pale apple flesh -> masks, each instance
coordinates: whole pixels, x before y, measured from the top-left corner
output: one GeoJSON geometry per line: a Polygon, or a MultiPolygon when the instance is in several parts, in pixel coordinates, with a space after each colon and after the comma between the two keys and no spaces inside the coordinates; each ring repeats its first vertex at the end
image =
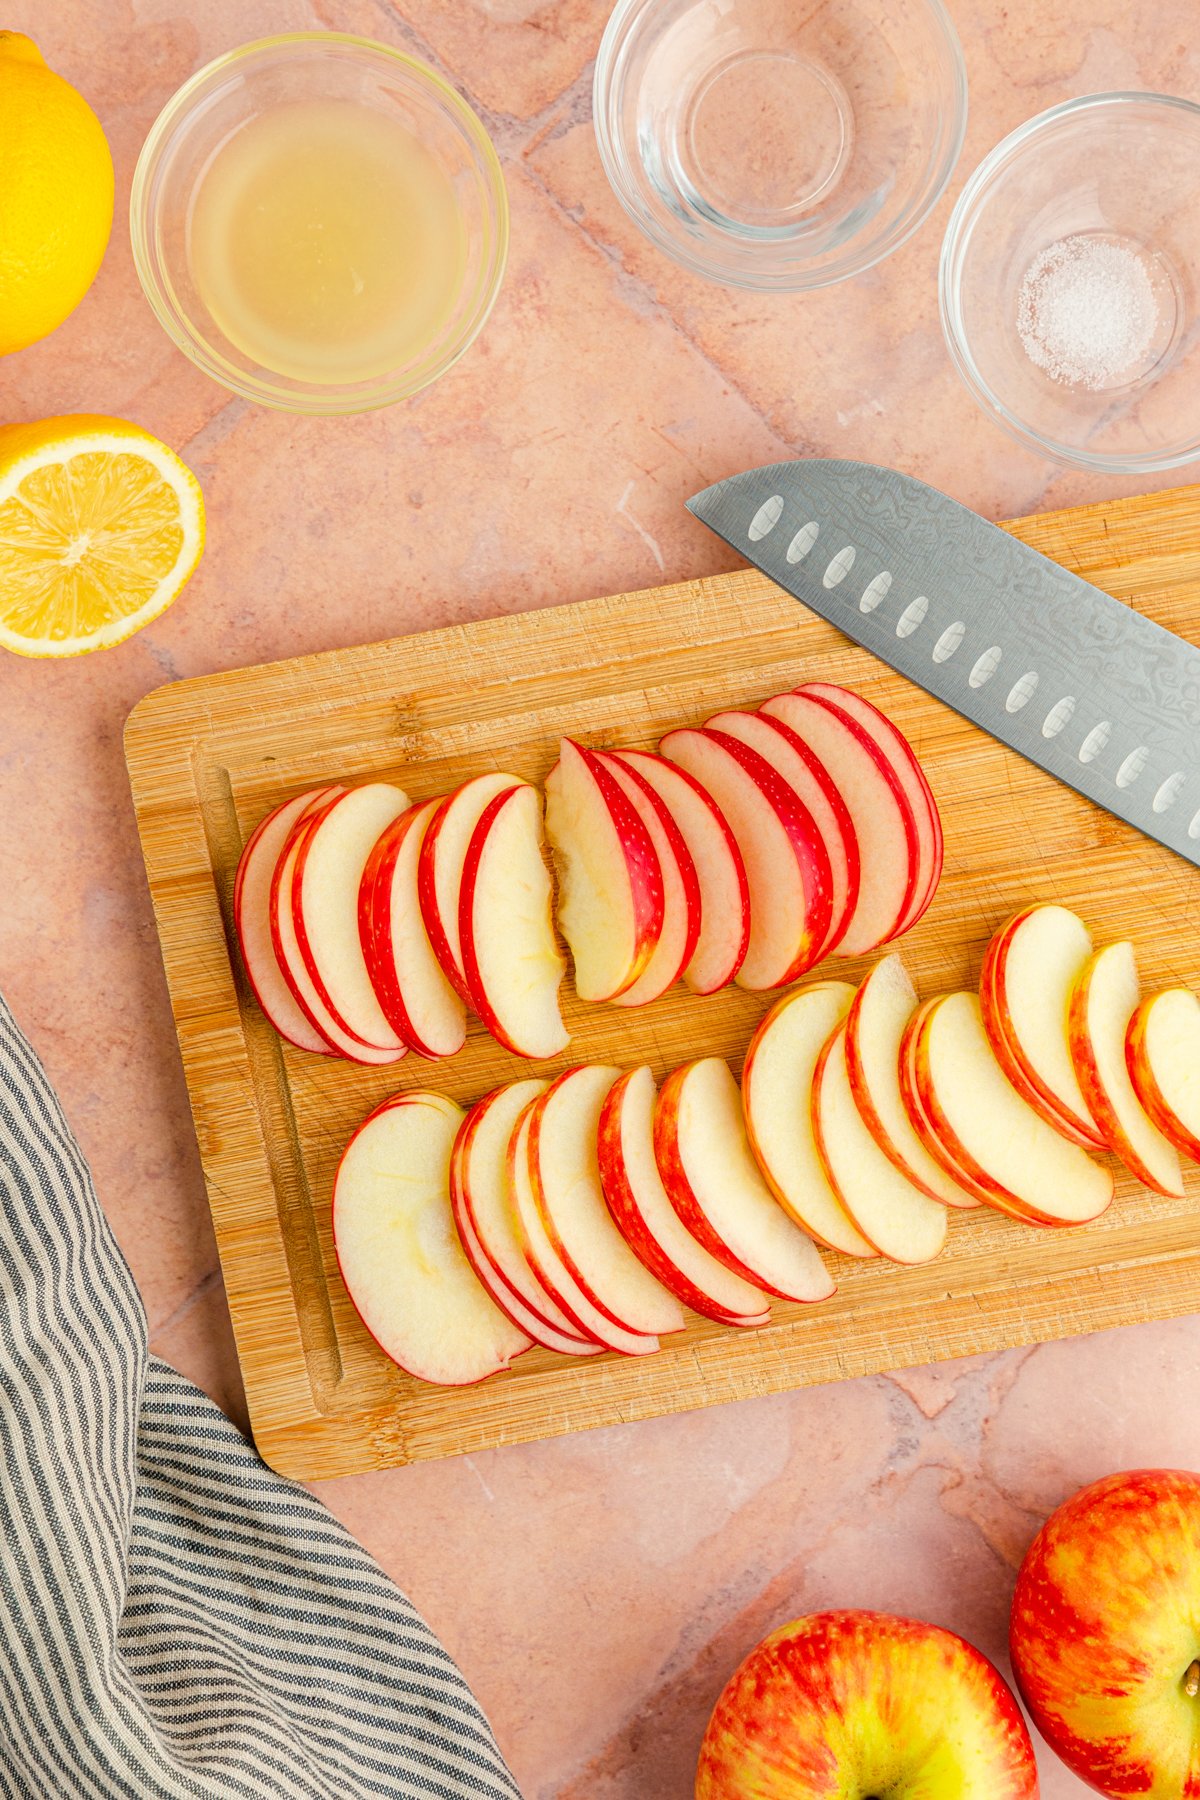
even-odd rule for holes
{"type": "Polygon", "coordinates": [[[398,1052],[408,1048],[384,1016],[371,980],[359,927],[359,892],[366,864],[382,832],[408,808],[407,795],[389,783],[375,782],[343,792],[323,807],[300,842],[292,878],[292,907],[296,941],[311,980],[329,1012],[344,1032],[373,1051],[398,1052]]]}
{"type": "Polygon", "coordinates": [[[601,1111],[597,1143],[599,1165],[605,1200],[620,1232],[647,1269],[686,1307],[719,1323],[740,1327],[758,1326],[770,1320],[769,1304],[764,1294],[718,1261],[687,1231],[671,1205],[654,1155],[653,1130],[656,1088],[650,1067],[643,1065],[624,1074],[610,1089],[601,1111]]]}
{"type": "Polygon", "coordinates": [[[683,1224],[716,1258],[746,1280],[783,1299],[812,1303],[829,1297],[836,1289],[811,1239],[779,1205],[758,1168],[747,1137],[738,1086],[726,1062],[716,1057],[701,1059],[671,1073],[660,1090],[654,1118],[654,1149],[665,1189],[683,1224]]]}
{"type": "Polygon", "coordinates": [[[465,1005],[470,1003],[461,947],[459,924],[461,882],[469,845],[477,823],[489,804],[500,794],[522,784],[517,776],[495,770],[472,778],[442,800],[425,831],[418,861],[417,885],[420,910],[429,939],[440,966],[465,1005]]]}
{"type": "Polygon", "coordinates": [[[963,992],[942,996],[918,1014],[921,1021],[914,1050],[916,1084],[924,1110],[934,1122],[937,1135],[989,1204],[1029,1223],[1062,1226],[1088,1222],[1101,1215],[1113,1199],[1113,1176],[1077,1145],[1066,1140],[1015,1092],[997,1062],[986,1034],[977,995],[963,992]]]}
{"type": "Polygon", "coordinates": [[[1110,1475],[1077,1493],[1047,1520],[1027,1553],[1018,1576],[1012,1609],[1010,1636],[1014,1674],[1032,1718],[1052,1749],[1080,1779],[1114,1800],[1196,1800],[1200,1785],[1200,1476],[1177,1471],[1145,1470],[1110,1475]]]}
{"type": "Polygon", "coordinates": [[[985,952],[979,981],[985,1026],[1000,1064],[1018,1092],[1055,1127],[1087,1149],[1106,1148],[1080,1085],[1070,1051],[1068,1019],[1071,992],[1093,951],[1091,937],[1082,920],[1068,909],[1054,903],[1026,907],[995,933],[985,952]]]}
{"type": "Polygon", "coordinates": [[[902,1048],[907,1027],[917,1008],[917,993],[899,955],[894,953],[877,962],[860,985],[848,1015],[845,1045],[848,1073],[857,1108],[876,1143],[897,1169],[925,1194],[949,1207],[974,1209],[982,1202],[956,1179],[947,1174],[942,1164],[930,1154],[912,1123],[901,1086],[902,1048]]]}
{"type": "Polygon", "coordinates": [[[340,790],[322,787],[302,794],[274,809],[260,822],[245,845],[236,873],[233,900],[234,923],[247,979],[262,1012],[279,1034],[298,1049],[324,1055],[333,1054],[333,1048],[297,1002],[276,955],[270,927],[270,900],[272,877],[295,824],[340,790]]]}
{"type": "Polygon", "coordinates": [[[750,920],[749,889],[743,859],[727,820],[711,795],[694,777],[662,757],[645,751],[623,750],[613,753],[652,787],[668,808],[691,855],[699,885],[701,910],[700,930],[692,958],[682,973],[686,985],[699,995],[715,992],[736,976],[749,944],[750,920]]]}
{"type": "Polygon", "coordinates": [[[546,779],[546,832],[553,851],[558,881],[558,924],[571,952],[576,993],[585,1002],[610,1001],[630,990],[649,965],[663,929],[664,891],[662,871],[651,835],[629,797],[599,756],[571,740],[563,738],[558,761],[546,779]]]}
{"type": "Polygon", "coordinates": [[[794,790],[758,752],[725,732],[688,728],[669,733],[661,744],[662,753],[690,773],[713,794],[737,841],[746,871],[750,895],[750,941],[735,981],[755,991],[790,984],[813,966],[828,938],[832,919],[832,880],[828,855],[813,817],[794,790]]]}
{"type": "Polygon", "coordinates": [[[1200,999],[1190,990],[1171,987],[1141,1001],[1131,1020],[1126,1043],[1127,1066],[1136,1094],[1155,1125],[1183,1156],[1200,1162],[1200,999]]]}
{"type": "Polygon", "coordinates": [[[343,1154],[334,1182],[332,1224],[338,1264],[350,1298],[364,1324],[385,1354],[411,1375],[439,1385],[471,1385],[507,1367],[531,1345],[531,1339],[495,1306],[464,1254],[451,1214],[449,1174],[452,1145],[464,1116],[462,1110],[443,1095],[410,1091],[379,1109],[359,1129],[343,1154]]]}
{"type": "Polygon", "coordinates": [[[831,1033],[845,1017],[854,997],[854,988],[845,982],[823,981],[807,985],[781,999],[761,1021],[748,1047],[742,1078],[742,1102],[748,1138],[754,1156],[779,1204],[802,1229],[825,1246],[852,1257],[871,1258],[878,1252],[857,1227],[827,1179],[815,1142],[811,1106],[812,1083],[820,1054],[831,1033]]]}
{"type": "Polygon", "coordinates": [[[642,1006],[661,996],[679,979],[695,953],[701,926],[702,906],[700,884],[692,854],[666,802],[642,773],[615,754],[600,752],[599,757],[628,798],[650,834],[659,862],[663,881],[663,921],[658,941],[647,965],[633,985],[614,998],[614,1004],[626,1007],[642,1006]]]}
{"type": "Polygon", "coordinates": [[[1072,989],[1068,1012],[1068,1029],[1072,1059],[1089,1109],[1110,1149],[1141,1182],[1158,1192],[1177,1199],[1184,1193],[1178,1153],[1141,1106],[1132,1082],[1126,1060],[1126,1038],[1141,995],[1134,948],[1128,941],[1110,944],[1090,957],[1072,989]]]}
{"type": "Polygon", "coordinates": [[[790,785],[813,818],[829,860],[831,879],[831,911],[829,932],[817,960],[833,952],[848,927],[857,902],[861,873],[858,841],[848,809],[827,771],[810,749],[782,721],[765,714],[729,710],[707,720],[706,729],[722,732],[751,746],[790,785]]]}
{"type": "Polygon", "coordinates": [[[518,1118],[549,1083],[531,1078],[492,1091],[467,1112],[454,1143],[450,1169],[451,1207],[464,1249],[476,1273],[501,1310],[539,1345],[566,1355],[595,1355],[601,1346],[582,1338],[532,1271],[522,1251],[513,1218],[508,1176],[508,1149],[518,1118]]]}
{"type": "Polygon", "coordinates": [[[879,1254],[900,1264],[917,1264],[931,1261],[944,1248],[948,1227],[947,1208],[920,1190],[881,1150],[857,1110],[846,1060],[846,1026],[844,1021],[837,1026],[820,1054],[813,1079],[811,1102],[813,1135],[825,1174],[850,1218],[879,1254]]]}
{"type": "Polygon", "coordinates": [[[481,815],[469,844],[460,887],[459,939],[467,988],[473,1008],[494,1038],[515,1054],[532,1058],[551,1058],[566,1048],[569,1038],[560,1013],[558,991],[566,969],[553,929],[551,880],[543,852],[542,801],[536,788],[522,784],[496,796],[481,815]]]}
{"type": "Polygon", "coordinates": [[[433,1059],[456,1055],[466,1040],[466,1009],[434,951],[418,903],[418,868],[424,838],[442,801],[436,798],[410,808],[386,828],[372,852],[364,871],[359,900],[360,935],[378,1001],[395,1032],[418,1054],[433,1059]]]}
{"type": "Polygon", "coordinates": [[[876,1613],[843,1611],[812,1615],[784,1626],[765,1639],[734,1672],[718,1701],[703,1738],[695,1787],[696,1800],[939,1800],[1037,1800],[1039,1789],[1034,1748],[1015,1697],[996,1668],[967,1641],[930,1624],[876,1613]]]}
{"type": "Polygon", "coordinates": [[[978,1184],[955,1152],[957,1148],[948,1134],[943,1132],[941,1118],[926,1107],[917,1077],[917,1049],[923,1038],[927,1021],[940,1002],[936,997],[920,1004],[905,1028],[901,1044],[898,1069],[903,1103],[911,1124],[924,1147],[951,1180],[973,1199],[975,1206],[992,1204],[989,1191],[978,1184]]]}

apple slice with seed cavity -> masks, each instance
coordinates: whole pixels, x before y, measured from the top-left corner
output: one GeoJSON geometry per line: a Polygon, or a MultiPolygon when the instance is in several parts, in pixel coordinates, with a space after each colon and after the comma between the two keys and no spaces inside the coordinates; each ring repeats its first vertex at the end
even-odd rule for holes
{"type": "Polygon", "coordinates": [[[671,1073],[660,1090],[654,1118],[654,1147],[659,1170],[670,1201],[685,1226],[716,1259],[751,1283],[785,1299],[811,1303],[827,1298],[836,1290],[813,1243],[780,1206],[764,1180],[749,1146],[737,1082],[723,1059],[713,1057],[695,1061],[671,1073]]]}
{"type": "Polygon", "coordinates": [[[540,1103],[534,1099],[520,1116],[509,1144],[508,1177],[513,1216],[522,1252],[536,1280],[547,1290],[569,1322],[571,1330],[623,1355],[650,1355],[660,1348],[658,1336],[628,1330],[614,1322],[608,1312],[597,1306],[576,1279],[546,1225],[533,1170],[530,1144],[533,1109],[540,1103]]]}
{"type": "Polygon", "coordinates": [[[472,778],[443,800],[427,826],[419,854],[417,879],[420,909],[429,939],[442,970],[465,1005],[470,1003],[459,933],[460,896],[463,870],[472,835],[485,809],[498,795],[524,783],[516,776],[495,771],[472,778]]]}
{"type": "Polygon", "coordinates": [[[895,934],[900,935],[912,928],[927,910],[937,890],[943,866],[944,846],[940,813],[924,769],[907,738],[888,716],[859,693],[834,684],[818,682],[804,684],[797,690],[852,719],[864,729],[891,766],[910,803],[917,829],[920,863],[912,901],[895,934]]]}
{"type": "Polygon", "coordinates": [[[742,1077],[743,1108],[750,1147],[775,1197],[797,1224],[820,1242],[851,1257],[869,1258],[878,1254],[853,1221],[830,1184],[817,1151],[811,1112],[812,1084],[821,1050],[850,1007],[855,992],[851,985],[837,980],[811,983],[786,996],[762,1019],[748,1046],[742,1077]]]}
{"type": "Polygon", "coordinates": [[[257,826],[245,846],[238,865],[233,894],[234,925],[248,982],[262,1012],[278,1033],[297,1048],[323,1055],[334,1054],[330,1043],[311,1021],[296,999],[276,956],[271,934],[270,917],[271,884],[278,862],[295,824],[342,790],[327,786],[301,794],[273,810],[257,826]]]}
{"type": "Polygon", "coordinates": [[[1126,1041],[1126,1063],[1135,1092],[1152,1121],[1181,1154],[1200,1163],[1200,1000],[1187,988],[1174,987],[1141,1000],[1132,1017],[1126,1041]]]}
{"type": "Polygon", "coordinates": [[[623,1075],[609,1091],[601,1111],[597,1149],[604,1196],[618,1229],[644,1266],[688,1308],[720,1323],[742,1327],[761,1325],[770,1319],[769,1305],[763,1293],[715,1259],[686,1229],[672,1207],[658,1171],[653,1144],[653,1118],[657,1091],[650,1068],[644,1065],[623,1075]]]}
{"type": "Polygon", "coordinates": [[[468,1111],[455,1139],[450,1164],[450,1188],[452,1209],[464,1250],[477,1275],[502,1311],[537,1343],[562,1354],[582,1356],[597,1354],[601,1346],[578,1336],[572,1324],[533,1273],[523,1253],[513,1219],[508,1176],[508,1151],[516,1122],[529,1103],[545,1091],[548,1082],[533,1079],[515,1082],[492,1092],[468,1111]]]}
{"type": "Polygon", "coordinates": [[[722,731],[688,728],[672,732],[661,742],[662,753],[690,773],[715,797],[737,841],[747,873],[750,895],[750,943],[735,981],[746,988],[763,989],[790,984],[814,965],[828,937],[832,918],[832,879],[828,855],[814,819],[795,791],[755,749],[722,731]]]}
{"type": "Polygon", "coordinates": [[[855,1102],[846,1060],[846,1021],[836,1027],[820,1054],[813,1080],[811,1101],[813,1129],[818,1153],[828,1181],[855,1225],[881,1255],[900,1264],[920,1264],[934,1259],[946,1244],[948,1209],[922,1191],[884,1154],[865,1124],[855,1102]]]}
{"type": "Polygon", "coordinates": [[[1095,953],[1086,963],[1071,992],[1068,1011],[1068,1032],[1073,1062],[1088,1109],[1111,1150],[1141,1182],[1158,1192],[1178,1199],[1184,1192],[1177,1152],[1143,1109],[1132,1083],[1126,1061],[1126,1038],[1141,995],[1134,948],[1130,942],[1117,942],[1095,953]]]}
{"type": "Polygon", "coordinates": [[[343,1058],[369,1066],[392,1065],[407,1053],[403,1044],[391,1050],[371,1047],[345,1030],[329,1008],[311,976],[299,944],[296,927],[297,897],[296,869],[308,834],[316,828],[324,813],[322,808],[296,822],[272,876],[269,907],[272,943],[279,966],[299,1006],[312,1025],[343,1058]]]}
{"type": "Polygon", "coordinates": [[[872,951],[898,934],[913,905],[921,869],[920,841],[913,809],[888,758],[861,724],[801,690],[769,698],[759,710],[784,722],[823,763],[849,809],[859,847],[861,875],[858,899],[850,922],[836,949],[838,954],[850,957],[872,951]]]}
{"type": "Polygon", "coordinates": [[[611,1001],[631,989],[650,963],[663,928],[664,892],[662,871],[652,836],[635,806],[599,755],[568,739],[562,739],[559,760],[546,780],[546,832],[553,850],[559,885],[558,924],[573,956],[575,989],[581,1001],[611,1001]]]}
{"type": "Polygon", "coordinates": [[[663,921],[658,941],[647,965],[633,985],[615,998],[614,1003],[626,1007],[640,1006],[660,997],[681,975],[694,955],[701,924],[701,891],[694,861],[680,830],[664,800],[644,775],[612,753],[600,751],[596,753],[638,812],[654,844],[663,879],[663,921]]]}
{"type": "Polygon", "coordinates": [[[900,957],[894,953],[878,962],[861,983],[848,1015],[845,1047],[849,1078],[858,1111],[880,1149],[903,1175],[930,1197],[952,1207],[970,1209],[981,1204],[979,1197],[945,1172],[944,1166],[931,1156],[912,1123],[901,1088],[900,1068],[905,1031],[917,1007],[917,994],[900,957]]]}
{"type": "Polygon", "coordinates": [[[530,1347],[531,1338],[502,1313],[479,1282],[462,1249],[450,1212],[449,1169],[452,1144],[463,1118],[462,1110],[445,1096],[412,1091],[384,1104],[360,1127],[343,1154],[334,1182],[332,1221],[335,1250],[346,1289],[365,1326],[387,1356],[414,1377],[442,1385],[471,1385],[505,1368],[530,1347]]]}
{"type": "Polygon", "coordinates": [[[810,749],[780,720],[764,714],[728,710],[707,720],[706,729],[723,732],[750,746],[762,756],[792,788],[811,815],[822,840],[829,862],[831,877],[831,909],[829,933],[816,958],[817,962],[834,949],[851,921],[860,884],[859,848],[849,811],[827,771],[810,749]]]}
{"type": "Polygon", "coordinates": [[[569,1038],[559,1010],[558,991],[566,968],[554,932],[551,911],[552,886],[543,851],[542,800],[536,789],[523,783],[497,795],[483,811],[469,843],[460,886],[459,942],[470,1000],[483,1023],[499,1043],[516,1054],[537,1059],[554,1056],[566,1048],[569,1038]]]}
{"type": "Polygon", "coordinates": [[[1091,937],[1082,920],[1064,906],[1040,903],[1023,909],[996,931],[985,952],[980,976],[980,995],[985,1027],[1002,1068],[1021,1096],[1066,1136],[1090,1149],[1106,1148],[1105,1140],[1090,1112],[1076,1072],[1069,1045],[1068,1016],[1071,992],[1093,952],[1091,937]]]}
{"type": "Polygon", "coordinates": [[[374,1051],[398,1052],[407,1047],[385,1017],[372,984],[359,929],[359,894],[366,863],[383,830],[408,808],[407,796],[393,785],[376,781],[341,793],[323,807],[299,841],[292,879],[292,906],[295,935],[308,975],[328,1012],[347,1035],[374,1051]]]}
{"type": "Polygon", "coordinates": [[[436,797],[406,810],[384,830],[365,867],[359,898],[359,928],[368,967],[377,998],[393,1030],[415,1051],[428,1059],[452,1056],[462,1048],[466,1037],[466,1012],[463,1002],[447,978],[431,944],[419,904],[417,874],[423,841],[442,800],[436,797]]]}
{"type": "Polygon", "coordinates": [[[932,1121],[937,1140],[948,1145],[952,1159],[971,1177],[972,1185],[988,1203],[1028,1223],[1061,1226],[1087,1222],[1099,1216],[1112,1201],[1112,1175],[1075,1144],[1065,1139],[1016,1093],[996,1059],[984,1028],[977,995],[961,992],[939,997],[916,1014],[919,1022],[913,1050],[915,1080],[923,1109],[932,1121]]]}
{"type": "Polygon", "coordinates": [[[714,798],[686,771],[654,753],[637,750],[619,750],[612,754],[650,785],[668,808],[692,858],[700,889],[700,929],[693,955],[682,975],[687,986],[700,995],[715,992],[736,976],[749,944],[750,924],[749,889],[743,860],[730,827],[714,798]]]}

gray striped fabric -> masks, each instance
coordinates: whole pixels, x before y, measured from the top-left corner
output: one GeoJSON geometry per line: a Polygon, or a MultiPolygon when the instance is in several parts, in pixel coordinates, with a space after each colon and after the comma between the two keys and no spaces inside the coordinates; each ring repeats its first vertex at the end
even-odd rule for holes
{"type": "Polygon", "coordinates": [[[89,1172],[36,1058],[0,1000],[0,1525],[0,1794],[27,1800],[163,1800],[194,1796],[263,1800],[370,1796],[520,1799],[486,1722],[454,1664],[403,1596],[311,1495],[275,1476],[203,1393],[149,1353],[142,1303],[94,1195],[89,1172]]]}

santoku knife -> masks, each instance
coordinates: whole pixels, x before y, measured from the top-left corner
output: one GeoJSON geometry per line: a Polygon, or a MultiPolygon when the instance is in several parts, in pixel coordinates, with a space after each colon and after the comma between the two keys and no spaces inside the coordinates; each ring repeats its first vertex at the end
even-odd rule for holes
{"type": "Polygon", "coordinates": [[[816,459],[773,464],[716,483],[687,502],[692,512],[771,579],[884,662],[1049,773],[1193,863],[1200,866],[1200,650],[1027,546],[938,491],[896,471],[848,460],[816,459]]]}

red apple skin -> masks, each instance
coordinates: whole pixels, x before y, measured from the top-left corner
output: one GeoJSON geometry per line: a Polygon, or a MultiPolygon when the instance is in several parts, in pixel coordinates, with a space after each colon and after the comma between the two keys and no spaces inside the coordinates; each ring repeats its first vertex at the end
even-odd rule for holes
{"type": "Polygon", "coordinates": [[[360,938],[376,998],[390,1026],[411,1049],[427,1059],[437,1059],[457,1052],[432,1046],[423,1039],[418,1024],[410,1014],[397,978],[392,954],[390,925],[392,876],[405,838],[425,817],[431,802],[419,802],[411,806],[386,828],[368,858],[359,891],[359,918],[360,938]]]}
{"type": "Polygon", "coordinates": [[[1091,979],[1097,966],[1101,950],[1090,959],[1072,991],[1068,1011],[1068,1035],[1077,1078],[1090,1111],[1104,1134],[1107,1146],[1144,1186],[1169,1198],[1179,1198],[1181,1194],[1172,1194],[1147,1166],[1121,1124],[1102,1082],[1091,1046],[1088,1018],[1091,979]]]}
{"type": "Polygon", "coordinates": [[[623,1074],[606,1097],[599,1122],[598,1152],[605,1202],[626,1242],[645,1267],[685,1306],[711,1321],[735,1327],[755,1327],[768,1321],[769,1314],[748,1318],[724,1311],[679,1270],[646,1229],[629,1182],[622,1153],[621,1109],[624,1092],[638,1071],[634,1069],[623,1074]]]}
{"type": "Polygon", "coordinates": [[[1151,1009],[1157,996],[1149,995],[1139,1002],[1129,1026],[1126,1044],[1126,1063],[1132,1085],[1140,1103],[1156,1127],[1181,1154],[1200,1163],[1200,1140],[1185,1125],[1168,1103],[1157,1082],[1146,1049],[1145,1040],[1151,1009]]]}
{"type": "Polygon", "coordinates": [[[443,924],[437,900],[434,867],[436,845],[449,810],[461,788],[445,796],[431,820],[421,847],[417,875],[418,900],[425,928],[436,957],[447,979],[464,1004],[470,1008],[472,1002],[465,978],[459,969],[443,924]]]}
{"type": "Polygon", "coordinates": [[[997,1060],[1011,1083],[1023,1099],[1064,1137],[1090,1151],[1107,1150],[1107,1145],[1099,1135],[1089,1131],[1067,1111],[1024,1058],[1007,1022],[1002,998],[1005,964],[1015,931],[1036,908],[1031,905],[1016,915],[997,931],[987,946],[981,968],[979,991],[985,1029],[997,1060]]]}
{"type": "Polygon", "coordinates": [[[1038,1772],[1029,1733],[1011,1689],[988,1659],[959,1636],[926,1623],[871,1612],[835,1611],[799,1619],[769,1635],[736,1670],[717,1702],[701,1745],[695,1790],[696,1800],[847,1800],[851,1796],[921,1796],[923,1800],[1039,1800],[1038,1772]]]}
{"type": "MultiPolygon", "coordinates": [[[[292,910],[292,896],[297,886],[302,850],[297,852],[297,860],[293,869],[291,891],[286,895],[281,892],[279,874],[293,846],[303,837],[312,833],[333,799],[317,805],[314,810],[301,816],[281,850],[270,891],[270,923],[276,959],[300,1010],[316,1032],[324,1038],[325,1032],[288,971],[279,930],[279,914],[281,906],[286,905],[292,910]]],[[[295,921],[295,909],[291,915],[295,921]]]]}
{"type": "Polygon", "coordinates": [[[920,1005],[907,1026],[899,1051],[899,1067],[902,1095],[910,1121],[928,1152],[950,1177],[961,1185],[967,1194],[979,1204],[992,1204],[991,1196],[956,1158],[949,1143],[940,1137],[937,1118],[927,1112],[922,1092],[917,1080],[917,1048],[929,1017],[938,1002],[933,997],[920,1005]]]}
{"type": "Polygon", "coordinates": [[[663,922],[664,895],[662,874],[658,856],[648,830],[631,801],[598,754],[570,739],[566,740],[582,758],[612,819],[624,853],[634,910],[634,943],[629,969],[618,991],[605,997],[610,1000],[629,990],[644,972],[658,942],[663,922]]]}
{"type": "MultiPolygon", "coordinates": [[[[635,787],[653,813],[676,865],[686,921],[685,931],[678,950],[678,966],[673,980],[678,978],[691,961],[701,930],[702,908],[700,884],[693,858],[680,829],[664,799],[635,764],[625,762],[613,752],[596,752],[597,757],[609,773],[615,768],[620,774],[613,774],[613,781],[620,787],[623,781],[635,787]]],[[[629,988],[617,998],[620,1003],[644,1004],[647,999],[661,997],[657,987],[653,995],[637,996],[629,988]]],[[[660,865],[660,884],[663,878],[660,865]]]]}
{"type": "Polygon", "coordinates": [[[1111,1475],[1083,1489],[1051,1515],[1031,1545],[1019,1572],[1011,1614],[1010,1641],[1014,1671],[1027,1707],[1048,1744],[1078,1777],[1113,1800],[1196,1800],[1200,1795],[1200,1699],[1185,1690],[1200,1674],[1200,1478],[1186,1471],[1142,1470],[1111,1475]]]}
{"type": "MultiPolygon", "coordinates": [[[[242,964],[248,983],[262,1012],[280,1035],[300,1049],[327,1056],[335,1056],[337,1052],[297,997],[275,946],[275,959],[280,975],[306,1023],[319,1040],[319,1046],[294,1039],[275,1018],[256,981],[248,960],[243,952],[242,964]]],[[[261,821],[247,841],[239,860],[232,899],[232,911],[237,935],[241,940],[243,901],[246,873],[251,855],[267,829],[284,807],[276,807],[261,821]]],[[[312,790],[308,797],[308,804],[298,815],[293,830],[311,813],[342,790],[331,786],[312,790]]],[[[277,863],[281,860],[286,844],[281,847],[277,863]]]]}

